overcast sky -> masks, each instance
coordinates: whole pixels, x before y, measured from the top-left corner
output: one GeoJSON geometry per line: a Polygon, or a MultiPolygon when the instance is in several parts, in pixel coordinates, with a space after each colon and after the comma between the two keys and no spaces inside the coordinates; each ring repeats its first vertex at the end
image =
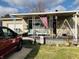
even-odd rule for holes
{"type": "MultiPolygon", "coordinates": [[[[35,4],[36,6],[38,0],[5,0],[0,0],[0,16],[6,14],[11,13],[24,12],[29,12],[33,9],[28,6],[33,6],[31,7],[35,8],[35,4]]],[[[50,13],[50,11],[59,10],[78,10],[79,8],[79,0],[39,0],[40,1],[44,3],[46,5],[45,10],[45,11],[49,11],[50,13]]]]}

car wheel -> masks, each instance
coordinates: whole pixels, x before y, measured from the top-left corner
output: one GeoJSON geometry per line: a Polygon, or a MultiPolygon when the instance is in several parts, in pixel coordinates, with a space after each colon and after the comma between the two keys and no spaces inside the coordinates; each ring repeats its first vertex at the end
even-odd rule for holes
{"type": "Polygon", "coordinates": [[[22,48],[22,42],[20,41],[18,45],[16,47],[16,51],[20,51],[22,48]]]}

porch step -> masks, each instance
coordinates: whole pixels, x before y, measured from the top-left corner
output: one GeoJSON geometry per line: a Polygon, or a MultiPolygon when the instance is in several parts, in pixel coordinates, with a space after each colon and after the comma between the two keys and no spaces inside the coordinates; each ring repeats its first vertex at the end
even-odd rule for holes
{"type": "Polygon", "coordinates": [[[47,45],[48,44],[65,44],[67,42],[65,40],[61,39],[52,39],[54,40],[50,39],[45,41],[47,45]]]}
{"type": "MultiPolygon", "coordinates": [[[[62,39],[45,39],[44,43],[47,44],[65,44],[66,42],[66,40],[62,39]]],[[[39,43],[40,43],[40,39],[36,39],[36,42],[39,43]]]]}

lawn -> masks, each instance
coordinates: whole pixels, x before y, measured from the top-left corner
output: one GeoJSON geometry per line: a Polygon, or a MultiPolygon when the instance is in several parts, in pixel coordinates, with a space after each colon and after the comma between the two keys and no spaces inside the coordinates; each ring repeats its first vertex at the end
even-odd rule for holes
{"type": "Polygon", "coordinates": [[[57,47],[49,45],[36,45],[36,47],[34,47],[34,48],[28,55],[25,59],[79,59],[79,48],[75,47],[57,47]]]}

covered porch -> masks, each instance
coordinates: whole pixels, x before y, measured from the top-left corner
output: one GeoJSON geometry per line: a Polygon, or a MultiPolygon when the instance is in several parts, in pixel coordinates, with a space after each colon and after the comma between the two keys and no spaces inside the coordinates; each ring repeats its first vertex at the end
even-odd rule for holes
{"type": "Polygon", "coordinates": [[[57,42],[57,44],[59,40],[60,42],[61,40],[63,44],[63,39],[65,42],[68,38],[71,42],[72,40],[72,43],[77,44],[78,42],[78,29],[79,25],[78,27],[79,22],[78,21],[79,17],[78,16],[78,12],[71,11],[67,11],[65,12],[54,12],[40,13],[27,13],[13,14],[11,15],[13,16],[22,18],[28,25],[26,30],[28,30],[28,35],[38,40],[40,36],[44,36],[44,37],[46,41],[47,42],[52,43],[52,40],[54,43],[54,40],[58,40],[57,42]],[[46,20],[47,23],[43,23],[46,22],[41,20],[46,20]],[[44,18],[46,19],[41,19],[41,17],[44,18]]]}

